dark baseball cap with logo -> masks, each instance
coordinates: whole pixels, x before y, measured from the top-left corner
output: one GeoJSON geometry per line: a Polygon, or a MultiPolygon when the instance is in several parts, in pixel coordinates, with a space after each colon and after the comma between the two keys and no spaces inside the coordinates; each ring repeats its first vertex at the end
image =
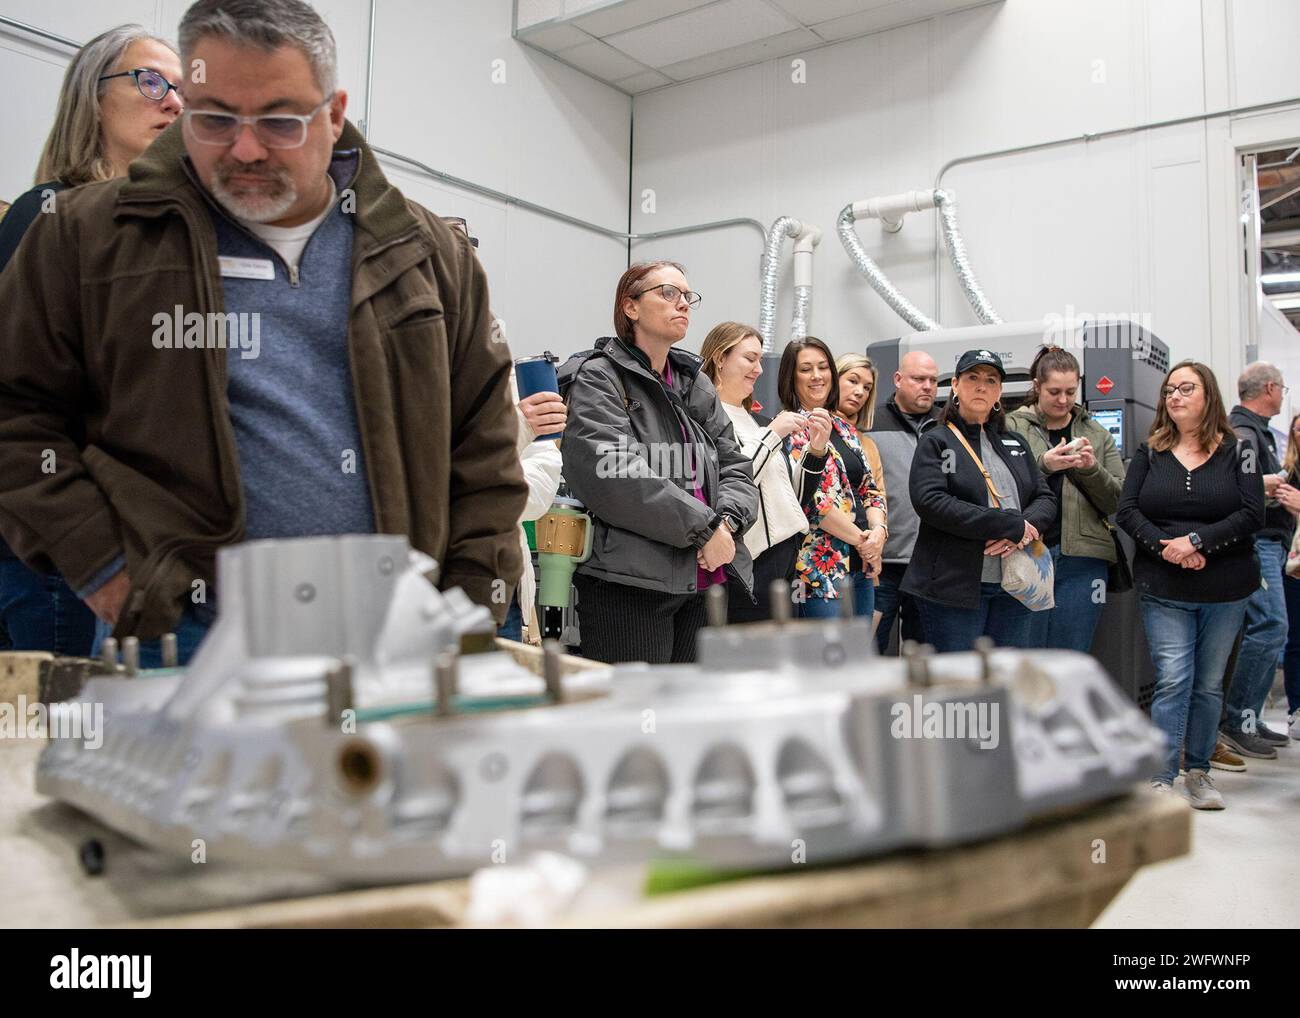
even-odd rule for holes
{"type": "Polygon", "coordinates": [[[976,349],[968,351],[961,355],[956,367],[956,374],[960,375],[978,366],[985,365],[992,367],[997,371],[1001,380],[1005,381],[1006,371],[1000,358],[997,354],[986,349],[976,349]]]}

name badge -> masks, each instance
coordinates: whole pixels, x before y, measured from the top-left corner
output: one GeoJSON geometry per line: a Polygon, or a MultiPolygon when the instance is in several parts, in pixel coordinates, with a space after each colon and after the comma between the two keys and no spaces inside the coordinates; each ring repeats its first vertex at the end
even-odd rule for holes
{"type": "Polygon", "coordinates": [[[219,256],[220,273],[222,277],[248,279],[271,280],[275,278],[274,266],[271,260],[267,259],[219,256]]]}

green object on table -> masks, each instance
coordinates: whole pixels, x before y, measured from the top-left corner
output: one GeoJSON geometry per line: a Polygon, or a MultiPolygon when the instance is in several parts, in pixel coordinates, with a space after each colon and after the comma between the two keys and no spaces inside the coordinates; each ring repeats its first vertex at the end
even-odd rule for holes
{"type": "Polygon", "coordinates": [[[522,525],[526,535],[528,546],[531,551],[536,551],[536,525],[534,520],[524,521],[522,525]]]}
{"type": "Polygon", "coordinates": [[[742,870],[727,870],[688,860],[657,860],[648,865],[643,893],[648,897],[678,892],[712,884],[734,881],[761,875],[766,871],[742,870]]]}

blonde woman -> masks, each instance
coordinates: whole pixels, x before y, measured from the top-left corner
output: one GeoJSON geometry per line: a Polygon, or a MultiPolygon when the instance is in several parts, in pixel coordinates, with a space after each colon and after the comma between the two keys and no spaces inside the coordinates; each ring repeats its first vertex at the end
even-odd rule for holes
{"type": "MultiPolygon", "coordinates": [[[[36,169],[37,186],[17,198],[0,220],[0,270],[4,269],[36,215],[54,210],[57,192],[78,185],[125,175],[128,167],[181,112],[182,104],[177,88],[181,75],[180,59],[171,45],[150,35],[137,24],[110,29],[85,45],[73,58],[64,77],[55,120],[36,169]]],[[[28,567],[0,540],[0,650],[42,650],[72,656],[89,655],[95,632],[94,615],[57,572],[39,573],[28,567]]]]}
{"type": "MultiPolygon", "coordinates": [[[[878,586],[883,567],[882,559],[884,545],[889,533],[884,521],[887,510],[887,481],[879,451],[875,443],[867,434],[874,422],[877,391],[877,371],[873,362],[864,354],[851,353],[840,356],[835,364],[839,378],[839,398],[835,414],[855,427],[860,447],[883,504],[878,530],[870,547],[875,548],[875,555],[870,560],[872,586],[878,586]]],[[[873,627],[879,624],[883,613],[873,609],[873,627]]]]}
{"type": "Polygon", "coordinates": [[[734,585],[730,586],[728,615],[731,622],[761,621],[771,618],[771,591],[773,580],[784,580],[788,592],[793,590],[796,557],[809,527],[795,487],[805,476],[804,470],[793,470],[784,443],[791,434],[808,430],[809,418],[784,409],[771,418],[759,415],[761,407],[753,401],[753,389],[762,371],[762,341],[755,327],[726,321],[714,327],[705,338],[701,352],[704,371],[714,383],[720,400],[731,422],[744,455],[750,457],[754,479],[759,491],[758,519],[743,537],[754,561],[753,601],[734,585]]]}

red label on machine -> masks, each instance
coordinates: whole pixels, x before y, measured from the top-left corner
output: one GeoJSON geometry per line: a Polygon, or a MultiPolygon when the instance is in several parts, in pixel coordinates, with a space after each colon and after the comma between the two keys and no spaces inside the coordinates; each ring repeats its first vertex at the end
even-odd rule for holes
{"type": "Polygon", "coordinates": [[[1096,389],[1103,395],[1108,394],[1115,384],[1108,376],[1103,375],[1096,383],[1096,389]]]}

